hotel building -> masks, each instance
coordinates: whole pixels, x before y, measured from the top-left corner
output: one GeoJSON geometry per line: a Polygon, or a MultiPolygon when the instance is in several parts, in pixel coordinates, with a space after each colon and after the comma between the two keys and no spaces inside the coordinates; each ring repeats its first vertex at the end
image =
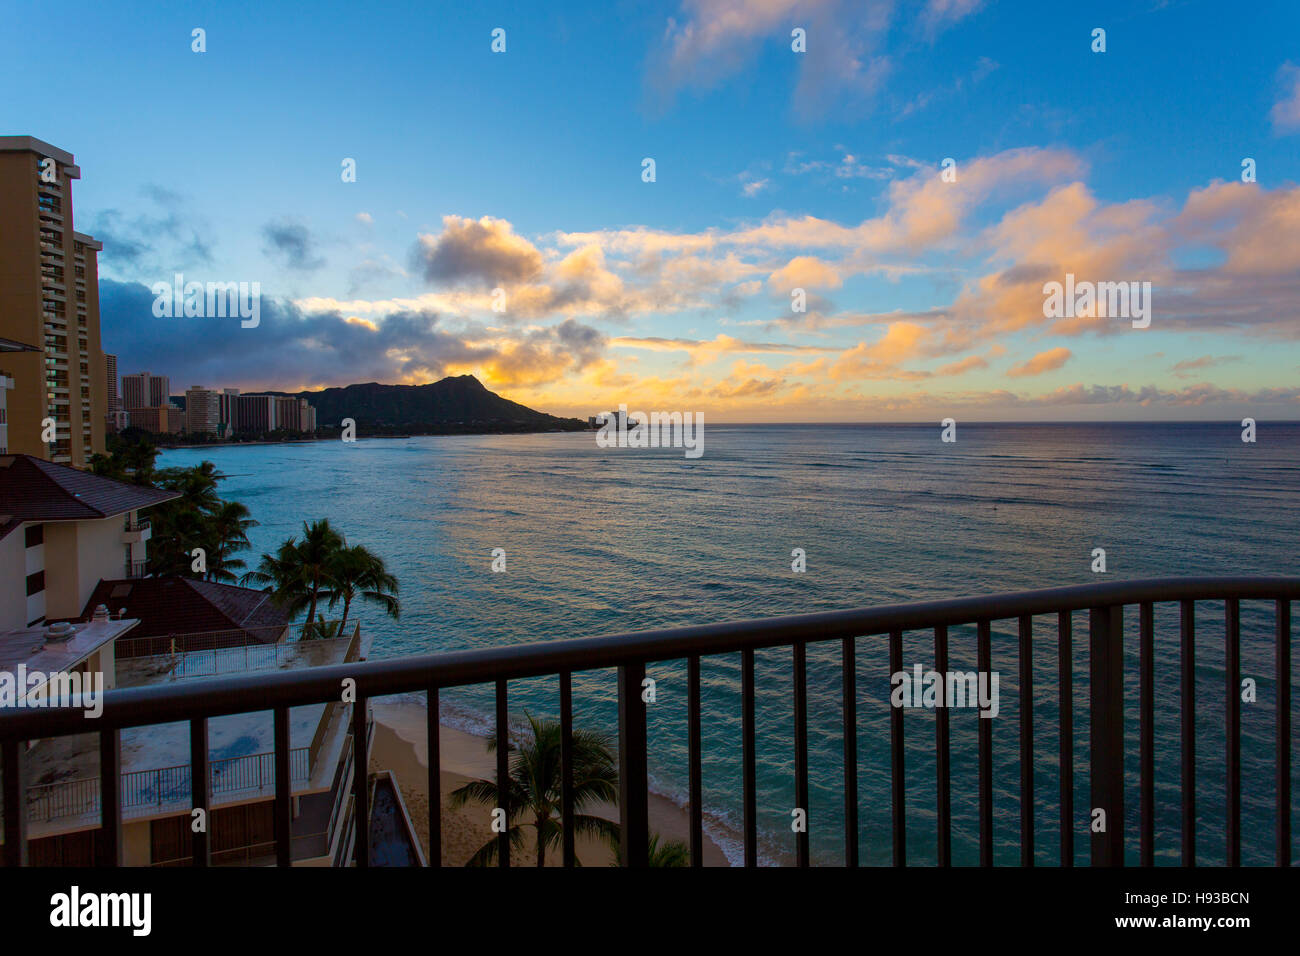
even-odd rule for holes
{"type": "MultiPolygon", "coordinates": [[[[365,659],[360,627],[355,623],[335,638],[289,642],[289,618],[264,592],[196,579],[145,575],[150,523],[137,512],[178,497],[179,493],[122,483],[25,455],[0,456],[0,612],[0,672],[28,675],[28,697],[69,676],[101,677],[103,689],[200,683],[218,676],[339,664],[365,659]]],[[[354,844],[352,704],[337,701],[290,709],[288,730],[292,861],[297,866],[348,865],[354,844]]],[[[18,833],[24,861],[34,865],[91,866],[101,839],[99,733],[31,740],[23,751],[21,824],[0,825],[0,835],[18,833]]],[[[213,717],[208,723],[208,837],[213,865],[258,865],[274,862],[275,741],[270,712],[213,717]]],[[[192,798],[189,729],[183,724],[122,730],[120,741],[121,844],[126,865],[171,866],[191,863],[192,798]]]]}
{"type": "Polygon", "coordinates": [[[8,450],[83,468],[94,453],[103,452],[106,415],[105,363],[101,352],[96,254],[103,246],[93,238],[74,231],[71,182],[82,175],[70,153],[29,136],[0,136],[0,257],[0,337],[40,347],[44,353],[14,354],[7,359],[14,384],[8,395],[8,450]],[[49,418],[53,420],[55,441],[49,445],[41,439],[49,418]]]}

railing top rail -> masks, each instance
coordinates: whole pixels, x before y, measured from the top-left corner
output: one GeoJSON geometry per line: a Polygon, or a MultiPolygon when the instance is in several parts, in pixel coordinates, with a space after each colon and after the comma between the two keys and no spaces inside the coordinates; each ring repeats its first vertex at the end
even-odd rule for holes
{"type": "Polygon", "coordinates": [[[304,706],[337,699],[345,677],[355,680],[358,695],[377,696],[585,670],[802,643],[885,634],[893,630],[915,630],[1109,606],[1189,600],[1258,599],[1300,599],[1300,577],[1256,576],[1248,577],[1194,577],[1132,580],[791,616],[693,626],[336,665],[209,680],[199,684],[146,686],[105,692],[101,718],[89,720],[80,709],[0,711],[0,740],[18,740],[267,710],[277,706],[304,706]]]}

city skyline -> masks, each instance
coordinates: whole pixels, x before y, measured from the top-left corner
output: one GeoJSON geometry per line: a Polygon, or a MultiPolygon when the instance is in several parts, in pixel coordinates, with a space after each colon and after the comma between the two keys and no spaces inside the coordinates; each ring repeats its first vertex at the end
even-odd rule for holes
{"type": "Polygon", "coordinates": [[[626,399],[645,407],[702,411],[716,422],[1300,418],[1296,308],[1300,282],[1300,196],[1294,155],[1300,139],[1300,65],[1287,40],[1297,12],[1270,3],[1278,29],[1264,32],[1199,3],[1103,4],[1084,15],[968,0],[897,3],[690,0],[642,9],[627,5],[539,12],[500,6],[469,12],[400,7],[391,18],[366,18],[333,5],[306,19],[246,7],[128,17],[73,3],[68,31],[86,73],[108,77],[115,95],[148,108],[104,113],[78,95],[80,78],[40,72],[40,50],[17,43],[38,14],[21,10],[4,48],[15,94],[5,134],[33,136],[77,156],[77,228],[99,239],[102,342],[123,368],[166,368],[172,380],[291,392],[373,381],[412,385],[464,373],[527,407],[581,419],[626,399]],[[153,285],[179,274],[199,282],[260,283],[261,319],[254,329],[228,318],[155,318],[153,285]],[[1044,283],[1064,281],[1149,283],[1150,324],[1044,313],[1044,283]],[[161,117],[184,117],[200,135],[158,136],[161,117]],[[807,311],[791,311],[793,290],[804,289],[807,311]],[[42,95],[68,105],[51,116],[42,95]]]}

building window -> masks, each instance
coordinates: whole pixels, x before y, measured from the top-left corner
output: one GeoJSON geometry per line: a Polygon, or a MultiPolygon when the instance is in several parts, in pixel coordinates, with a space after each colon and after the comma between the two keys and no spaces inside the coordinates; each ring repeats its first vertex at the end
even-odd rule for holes
{"type": "Polygon", "coordinates": [[[26,581],[26,593],[29,597],[41,592],[45,589],[44,572],[43,570],[27,576],[26,581]]]}
{"type": "Polygon", "coordinates": [[[43,524],[28,525],[25,530],[25,546],[29,548],[43,544],[43,524]]]}

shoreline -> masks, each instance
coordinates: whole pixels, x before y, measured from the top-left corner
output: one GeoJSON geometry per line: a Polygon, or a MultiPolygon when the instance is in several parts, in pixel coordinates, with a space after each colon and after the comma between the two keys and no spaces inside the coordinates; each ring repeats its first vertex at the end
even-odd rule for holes
{"type": "MultiPolygon", "coordinates": [[[[427,720],[423,704],[389,700],[372,702],[375,729],[369,771],[389,770],[396,781],[428,859],[429,853],[429,806],[427,754],[427,720]]],[[[448,794],[472,779],[495,779],[495,756],[488,753],[485,738],[439,723],[442,860],[444,866],[463,866],[478,848],[492,838],[489,807],[472,804],[452,810],[448,794]]],[[[650,792],[650,830],[663,840],[689,841],[689,813],[664,796],[650,792]]],[[[575,843],[578,860],[584,866],[613,866],[614,854],[609,847],[590,838],[579,837],[575,843]]],[[[704,866],[732,866],[725,852],[706,830],[704,837],[704,866]]],[[[537,865],[530,826],[525,828],[526,849],[512,850],[511,865],[537,865]]],[[[612,804],[602,804],[592,809],[591,813],[617,822],[619,809],[612,804]]],[[[546,866],[562,866],[559,850],[548,851],[546,866]]]]}

